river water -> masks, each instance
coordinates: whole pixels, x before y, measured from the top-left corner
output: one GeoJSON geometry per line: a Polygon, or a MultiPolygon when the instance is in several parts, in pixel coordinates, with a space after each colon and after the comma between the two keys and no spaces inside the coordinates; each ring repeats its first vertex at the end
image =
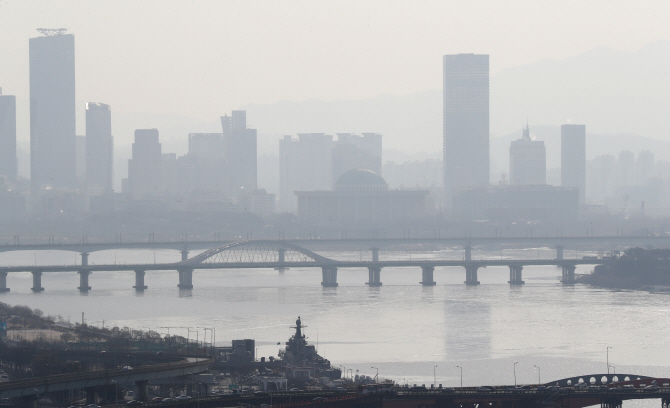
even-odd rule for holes
{"type": "MultiPolygon", "coordinates": [[[[460,385],[460,365],[463,369],[462,385],[505,384],[524,383],[546,382],[570,376],[607,372],[607,346],[611,371],[670,377],[670,308],[669,295],[635,291],[616,291],[591,288],[584,285],[564,286],[559,281],[561,270],[555,266],[524,267],[525,286],[510,288],[508,267],[491,267],[479,270],[479,287],[464,286],[464,268],[435,268],[436,287],[422,287],[420,268],[384,268],[381,273],[382,287],[367,288],[367,269],[339,269],[337,288],[322,288],[320,268],[296,268],[280,273],[274,270],[203,270],[194,272],[194,290],[178,291],[176,271],[146,272],[146,292],[134,292],[134,272],[94,272],[90,278],[91,292],[80,295],[77,273],[45,273],[42,279],[43,293],[31,293],[32,275],[28,273],[9,274],[8,282],[11,292],[0,295],[0,302],[25,305],[78,322],[83,311],[88,324],[148,329],[179,334],[192,337],[211,339],[215,328],[217,345],[228,345],[232,339],[255,338],[259,356],[276,356],[280,346],[290,337],[295,320],[300,314],[309,341],[336,366],[342,366],[349,372],[383,377],[410,384],[460,385]]],[[[89,263],[173,262],[180,259],[177,251],[116,250],[91,253],[89,263]]],[[[57,251],[26,252],[0,253],[0,265],[79,263],[74,253],[57,251]]],[[[499,252],[474,249],[472,258],[553,258],[556,253],[549,248],[499,252]]],[[[381,252],[381,259],[407,259],[462,258],[462,251],[446,249],[432,252],[381,252]]],[[[369,258],[369,253],[318,252],[333,259],[369,258]]],[[[570,251],[565,258],[588,255],[570,251]]],[[[592,266],[578,268],[577,273],[587,273],[592,266]]],[[[635,406],[657,406],[646,401],[635,406]]]]}

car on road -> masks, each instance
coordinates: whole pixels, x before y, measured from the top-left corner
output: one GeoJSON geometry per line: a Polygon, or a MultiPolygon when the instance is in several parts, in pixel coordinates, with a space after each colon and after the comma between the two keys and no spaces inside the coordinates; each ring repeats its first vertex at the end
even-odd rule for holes
{"type": "Polygon", "coordinates": [[[175,398],[177,399],[175,400],[180,401],[191,400],[192,398],[190,396],[186,395],[181,395],[175,398]]]}

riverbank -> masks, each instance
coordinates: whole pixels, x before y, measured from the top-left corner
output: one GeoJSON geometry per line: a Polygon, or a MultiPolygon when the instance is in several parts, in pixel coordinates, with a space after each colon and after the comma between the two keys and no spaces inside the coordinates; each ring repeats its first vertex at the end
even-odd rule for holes
{"type": "Polygon", "coordinates": [[[658,292],[670,292],[670,250],[664,249],[652,249],[632,248],[625,251],[623,255],[611,263],[596,266],[592,274],[579,276],[577,282],[603,288],[616,289],[644,290],[658,292]]]}

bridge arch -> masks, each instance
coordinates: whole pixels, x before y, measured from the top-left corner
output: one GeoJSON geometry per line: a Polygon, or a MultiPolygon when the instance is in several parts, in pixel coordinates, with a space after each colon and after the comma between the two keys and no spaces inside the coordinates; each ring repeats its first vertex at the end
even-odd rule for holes
{"type": "Polygon", "coordinates": [[[334,262],[334,261],[307,249],[290,243],[281,241],[259,240],[252,241],[242,241],[230,243],[211,249],[179,263],[184,266],[197,267],[197,265],[212,263],[272,263],[313,262],[316,264],[325,264],[334,262]]]}
{"type": "Polygon", "coordinates": [[[644,380],[653,379],[653,377],[642,376],[631,374],[589,374],[591,375],[586,375],[571,377],[553,381],[546,384],[548,385],[571,386],[580,383],[586,383],[587,385],[596,384],[606,384],[631,381],[631,379],[644,380]]]}

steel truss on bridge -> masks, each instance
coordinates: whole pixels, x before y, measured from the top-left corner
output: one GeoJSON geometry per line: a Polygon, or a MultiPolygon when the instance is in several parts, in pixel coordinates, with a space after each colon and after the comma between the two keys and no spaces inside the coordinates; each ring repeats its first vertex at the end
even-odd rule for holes
{"type": "Polygon", "coordinates": [[[500,386],[492,387],[486,386],[466,388],[435,388],[419,390],[411,389],[398,392],[397,399],[404,400],[409,404],[392,404],[397,407],[417,407],[415,403],[420,401],[420,406],[431,406],[451,408],[528,408],[542,406],[558,408],[583,408],[589,406],[599,405],[603,408],[621,408],[623,401],[638,399],[661,399],[661,408],[669,408],[670,400],[670,379],[649,377],[630,374],[594,374],[568,378],[534,386],[500,386]]]}
{"type": "Polygon", "coordinates": [[[561,282],[565,284],[575,284],[575,266],[582,264],[594,265],[609,262],[605,259],[564,259],[562,247],[557,248],[556,259],[537,259],[533,260],[515,259],[471,259],[471,246],[466,246],[463,260],[430,259],[406,260],[379,260],[379,248],[372,248],[372,261],[333,260],[302,247],[285,241],[263,241],[244,241],[229,243],[206,251],[190,258],[187,250],[182,250],[182,261],[173,263],[151,264],[124,264],[90,265],[88,261],[88,253],[82,253],[82,265],[57,265],[45,266],[39,265],[0,267],[0,293],[9,291],[7,284],[8,273],[23,272],[31,272],[33,276],[33,292],[40,292],[44,290],[41,284],[42,273],[51,272],[78,272],[80,279],[79,291],[86,292],[92,289],[89,283],[89,275],[95,271],[135,271],[135,289],[140,292],[148,288],[145,284],[145,271],[177,271],[179,278],[178,288],[183,289],[193,289],[193,271],[197,269],[221,269],[272,268],[282,272],[289,268],[320,268],[322,275],[321,285],[325,287],[337,287],[337,268],[367,268],[369,280],[365,283],[370,286],[381,286],[381,270],[385,267],[420,267],[422,279],[419,283],[425,286],[435,286],[434,273],[435,267],[464,267],[466,274],[464,283],[468,285],[479,285],[477,274],[479,268],[490,266],[504,266],[509,268],[510,285],[523,285],[522,268],[528,265],[554,265],[562,268],[561,282]]]}

